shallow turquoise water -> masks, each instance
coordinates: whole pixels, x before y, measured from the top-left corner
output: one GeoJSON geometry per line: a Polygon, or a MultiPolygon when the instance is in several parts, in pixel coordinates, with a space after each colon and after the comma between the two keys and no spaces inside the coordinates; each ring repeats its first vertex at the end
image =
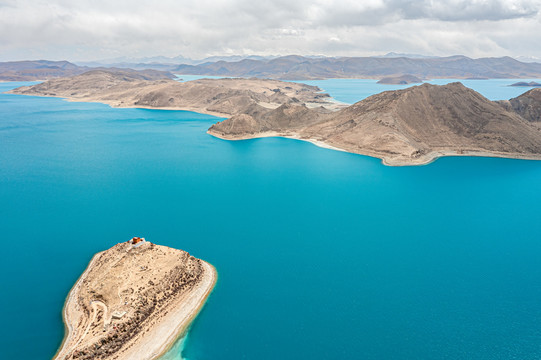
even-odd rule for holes
{"type": "MultiPolygon", "coordinates": [[[[391,90],[397,90],[418,85],[418,84],[401,85],[377,84],[378,80],[370,79],[330,79],[328,80],[322,80],[302,81],[303,83],[318,86],[326,92],[330,93],[335,99],[347,103],[354,103],[376,93],[391,90]]],[[[425,82],[432,84],[442,85],[454,82],[461,82],[466,86],[482,94],[490,100],[506,100],[517,96],[531,89],[530,87],[513,87],[509,85],[519,82],[528,81],[539,81],[539,79],[502,79],[480,80],[448,79],[433,79],[425,82]]]]}
{"type": "MultiPolygon", "coordinates": [[[[541,226],[539,208],[541,201],[541,162],[483,158],[443,158],[428,166],[394,168],[382,166],[377,159],[327,150],[299,141],[275,138],[230,142],[213,138],[204,132],[218,118],[189,112],[110,108],[102,104],[71,103],[58,99],[0,94],[0,226],[2,237],[2,278],[0,352],[1,359],[39,359],[51,357],[62,339],[61,309],[65,296],[94,253],[133,236],[143,236],[156,243],[181,248],[216,265],[220,282],[191,330],[183,355],[189,359],[433,359],[541,359],[541,226]]],[[[1,92],[19,84],[0,83],[1,92]]],[[[321,87],[334,94],[332,81],[321,87]]]]}

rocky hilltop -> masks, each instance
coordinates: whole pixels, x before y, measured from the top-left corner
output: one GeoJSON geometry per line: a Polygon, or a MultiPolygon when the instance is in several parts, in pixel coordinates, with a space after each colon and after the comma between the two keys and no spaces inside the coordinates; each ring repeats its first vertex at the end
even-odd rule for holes
{"type": "MultiPolygon", "coordinates": [[[[292,137],[313,141],[350,152],[381,158],[387,165],[410,165],[425,164],[441,156],[450,155],[473,155],[541,159],[541,131],[521,116],[520,108],[516,99],[510,100],[512,111],[498,103],[491,101],[460,83],[453,83],[442,86],[425,84],[402,90],[384,92],[370,97],[339,111],[330,113],[319,109],[309,109],[302,105],[286,104],[274,110],[258,109],[239,115],[213,125],[208,132],[215,136],[226,139],[242,139],[266,136],[281,136],[292,137]]],[[[532,96],[524,96],[521,101],[528,108],[521,113],[534,114],[539,104],[532,96]]]]}
{"type": "Polygon", "coordinates": [[[199,311],[216,282],[217,275],[213,267],[207,263],[191,256],[187,252],[153,244],[136,237],[128,242],[118,244],[107,250],[96,254],[69,294],[64,309],[64,320],[66,327],[66,336],[54,360],[91,359],[139,359],[144,360],[157,358],[182,334],[199,311]]]}
{"type": "Polygon", "coordinates": [[[188,110],[220,116],[230,116],[239,112],[252,105],[258,105],[265,108],[274,109],[285,103],[303,103],[310,107],[324,106],[334,109],[340,106],[317,87],[303,84],[261,79],[204,79],[186,82],[180,82],[169,79],[163,73],[158,71],[144,73],[132,71],[93,70],[76,76],[49,80],[40,84],[14,89],[10,93],[29,95],[63,97],[73,101],[103,102],[115,107],[131,107],[188,110]]]}
{"type": "Polygon", "coordinates": [[[531,123],[541,129],[541,88],[535,88],[519,96],[508,101],[500,101],[499,103],[503,106],[508,110],[512,111],[520,115],[525,119],[531,123]]]}

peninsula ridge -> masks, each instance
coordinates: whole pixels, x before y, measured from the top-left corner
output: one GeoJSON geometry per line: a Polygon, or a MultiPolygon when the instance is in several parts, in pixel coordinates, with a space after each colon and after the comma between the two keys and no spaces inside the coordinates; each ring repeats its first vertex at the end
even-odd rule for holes
{"type": "Polygon", "coordinates": [[[68,295],[63,311],[66,333],[62,344],[53,360],[89,359],[110,359],[125,360],[132,359],[149,360],[156,359],[167,351],[179,337],[183,335],[192,321],[197,315],[216,283],[217,273],[213,266],[192,256],[186,252],[148,242],[141,238],[134,238],[128,242],[120,243],[105,251],[96,254],[91,261],[68,295]]]}
{"type": "Polygon", "coordinates": [[[202,79],[182,83],[168,79],[143,79],[133,73],[113,72],[94,70],[74,77],[55,79],[31,86],[16,88],[10,93],[28,95],[64,97],[74,101],[94,101],[106,103],[116,107],[137,107],[159,109],[189,110],[228,118],[209,127],[208,133],[221,139],[236,140],[274,136],[280,136],[309,141],[319,146],[381,158],[384,164],[396,166],[426,164],[442,156],[489,156],[541,160],[541,89],[535,88],[516,98],[505,101],[492,101],[459,83],[443,85],[424,84],[400,90],[382,92],[350,105],[337,102],[317,87],[298,83],[264,79],[202,79]]]}

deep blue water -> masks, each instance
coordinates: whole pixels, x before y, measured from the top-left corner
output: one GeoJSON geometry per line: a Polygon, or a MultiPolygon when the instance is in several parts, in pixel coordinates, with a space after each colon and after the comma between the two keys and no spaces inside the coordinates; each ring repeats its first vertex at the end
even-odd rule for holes
{"type": "MultiPolygon", "coordinates": [[[[215,139],[204,132],[218,118],[189,112],[134,109],[113,109],[101,104],[71,103],[58,99],[0,94],[0,209],[2,294],[0,298],[0,359],[48,359],[54,354],[63,336],[61,309],[66,295],[94,253],[138,235],[153,242],[186,250],[214,264],[219,272],[219,283],[191,330],[183,354],[190,360],[226,359],[541,359],[541,162],[490,158],[444,158],[424,167],[384,167],[377,159],[323,149],[301,141],[273,138],[231,142],[215,139]]],[[[349,80],[332,80],[320,86],[333,94],[341,85],[356,94],[366,90],[352,87],[349,80]]],[[[506,88],[484,82],[488,92],[506,88]]],[[[2,83],[0,91],[15,87],[18,83],[2,83]]]]}

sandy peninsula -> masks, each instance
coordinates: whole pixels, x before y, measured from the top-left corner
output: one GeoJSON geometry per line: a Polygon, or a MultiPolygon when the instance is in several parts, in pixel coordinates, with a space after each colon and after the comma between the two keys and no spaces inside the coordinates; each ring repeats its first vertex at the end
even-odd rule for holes
{"type": "Polygon", "coordinates": [[[63,315],[66,331],[63,343],[53,360],[90,359],[115,359],[119,360],[137,359],[144,360],[157,359],[171,347],[177,338],[183,335],[204,304],[217,281],[217,273],[213,266],[204,261],[195,258],[185,251],[157,245],[140,238],[134,238],[128,242],[120,243],[105,251],[96,254],[91,261],[68,295],[63,311],[63,315]]]}
{"type": "Polygon", "coordinates": [[[93,70],[76,76],[49,80],[40,84],[12,89],[9,93],[38,96],[61,97],[70,101],[91,102],[98,102],[121,108],[141,108],[171,110],[185,110],[223,117],[233,116],[251,105],[258,105],[267,109],[274,109],[285,103],[302,103],[311,108],[324,107],[332,111],[345,106],[333,99],[317,87],[304,84],[265,79],[250,78],[224,79],[202,79],[182,83],[168,78],[149,77],[147,73],[121,70],[93,70]]]}

